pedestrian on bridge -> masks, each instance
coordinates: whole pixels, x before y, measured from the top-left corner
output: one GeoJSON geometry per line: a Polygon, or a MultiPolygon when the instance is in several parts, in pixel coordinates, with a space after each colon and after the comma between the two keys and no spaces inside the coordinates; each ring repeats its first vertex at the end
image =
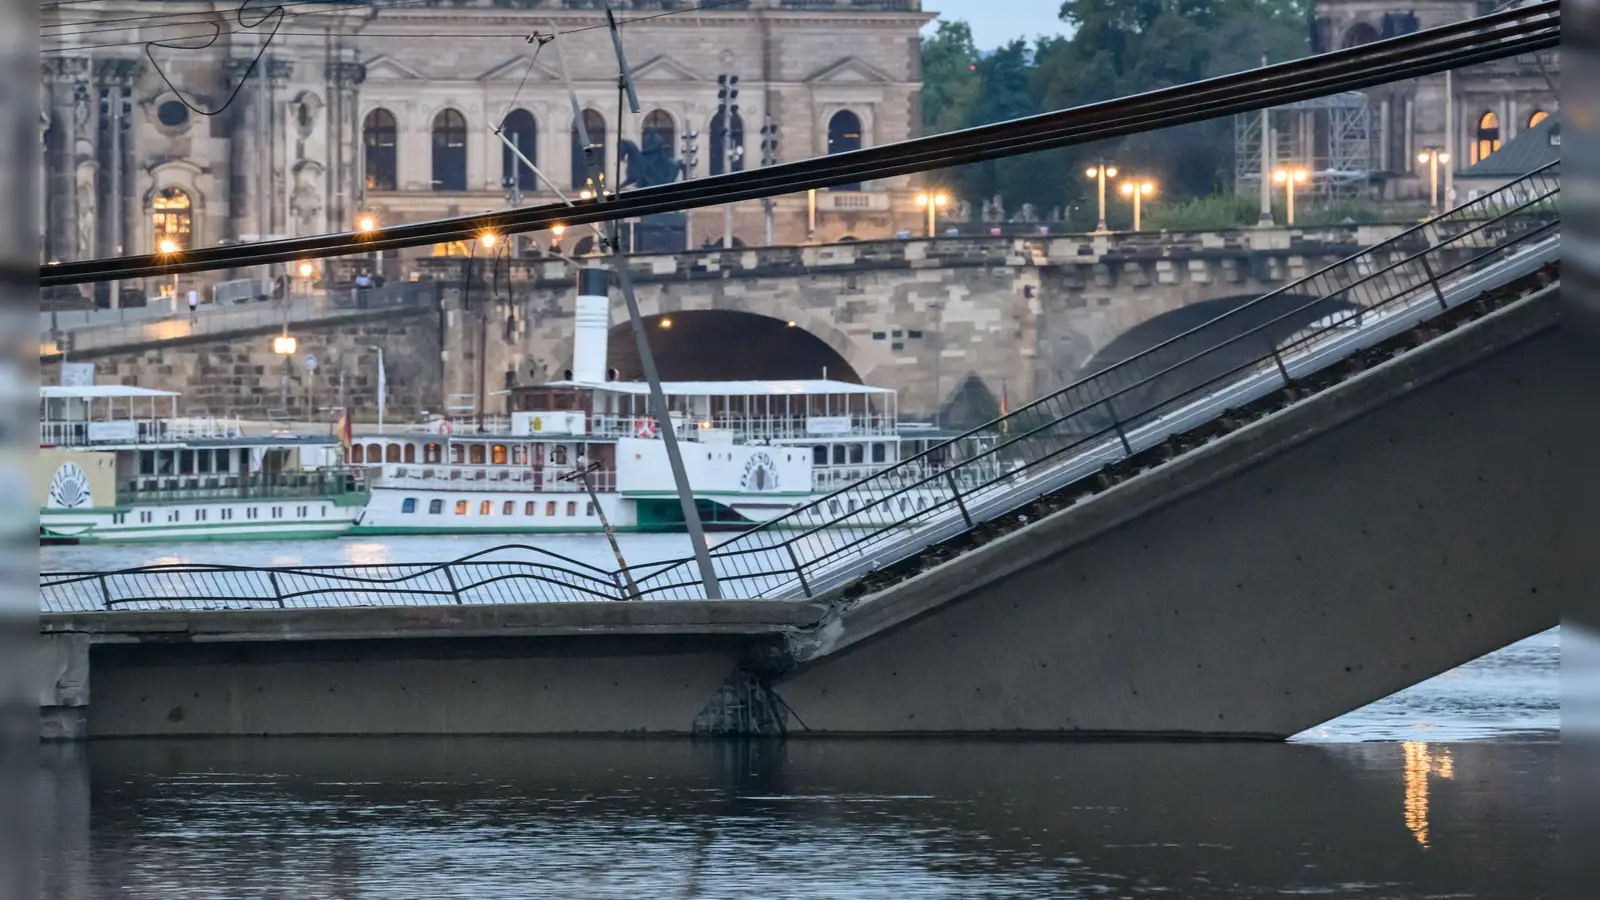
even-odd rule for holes
{"type": "Polygon", "coordinates": [[[192,326],[197,323],[198,298],[198,294],[197,290],[191,288],[187,293],[187,302],[190,315],[190,322],[192,326]]]}

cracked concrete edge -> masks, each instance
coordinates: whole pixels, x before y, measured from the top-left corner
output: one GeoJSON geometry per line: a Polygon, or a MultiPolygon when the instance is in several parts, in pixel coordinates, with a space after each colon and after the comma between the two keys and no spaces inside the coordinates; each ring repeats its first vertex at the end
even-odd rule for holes
{"type": "Polygon", "coordinates": [[[1492,354],[1559,324],[1560,279],[1376,366],[1356,372],[1337,383],[1163,463],[1156,464],[1111,487],[878,592],[851,600],[842,597],[844,587],[814,599],[828,608],[818,623],[787,642],[794,654],[787,668],[792,669],[847,649],[885,631],[921,617],[949,603],[1142,516],[1159,507],[1191,495],[1359,417],[1398,396],[1440,380],[1492,354]]]}

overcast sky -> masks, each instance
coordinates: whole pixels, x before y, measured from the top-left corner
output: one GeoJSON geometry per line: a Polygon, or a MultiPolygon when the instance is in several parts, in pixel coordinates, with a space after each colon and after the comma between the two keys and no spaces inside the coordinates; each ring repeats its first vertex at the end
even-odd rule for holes
{"type": "MultiPolygon", "coordinates": [[[[980,49],[993,49],[1017,37],[1031,39],[1041,34],[1060,34],[1066,30],[1059,18],[1060,0],[923,0],[923,10],[938,13],[941,18],[964,20],[971,26],[976,46],[980,49]]],[[[930,23],[930,30],[937,23],[930,23]]]]}

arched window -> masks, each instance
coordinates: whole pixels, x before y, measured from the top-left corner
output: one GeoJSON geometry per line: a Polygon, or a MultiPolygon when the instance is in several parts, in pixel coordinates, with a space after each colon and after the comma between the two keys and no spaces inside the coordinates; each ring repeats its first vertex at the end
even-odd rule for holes
{"type": "Polygon", "coordinates": [[[403,447],[403,462],[410,464],[416,462],[415,444],[407,444],[403,447]]]}
{"type": "Polygon", "coordinates": [[[662,110],[654,110],[645,117],[641,130],[641,150],[652,147],[656,138],[667,148],[669,153],[676,157],[676,130],[674,121],[669,114],[662,110]]]}
{"type": "Polygon", "coordinates": [[[725,149],[733,154],[732,161],[732,171],[736,172],[744,170],[744,128],[741,116],[736,113],[732,116],[731,143],[724,127],[724,114],[720,110],[712,119],[710,124],[708,172],[713,176],[722,174],[727,171],[725,149]]]}
{"type": "Polygon", "coordinates": [[[432,128],[433,139],[432,156],[432,188],[436,191],[464,191],[467,187],[467,127],[464,115],[453,109],[444,109],[434,117],[432,128]]]}
{"type": "Polygon", "coordinates": [[[1370,24],[1363,22],[1354,25],[1345,33],[1343,48],[1352,48],[1379,40],[1381,36],[1378,30],[1370,24]]]}
{"type": "MultiPolygon", "coordinates": [[[[606,123],[604,117],[596,110],[583,110],[583,121],[590,144],[589,149],[592,154],[601,181],[603,184],[606,153],[606,123]]],[[[571,135],[572,152],[571,157],[571,186],[575,189],[583,189],[589,187],[588,160],[576,122],[574,122],[571,135]]]]}
{"type": "Polygon", "coordinates": [[[357,444],[353,444],[350,449],[349,460],[350,464],[362,464],[364,461],[364,449],[363,445],[357,444]]]}
{"type": "Polygon", "coordinates": [[[380,464],[383,460],[382,451],[380,445],[376,443],[372,443],[367,446],[366,458],[369,464],[380,464]]]}
{"type": "Polygon", "coordinates": [[[1549,117],[1549,113],[1543,110],[1535,110],[1530,116],[1527,123],[1527,127],[1531,128],[1537,125],[1549,117]]]}
{"type": "Polygon", "coordinates": [[[386,446],[386,452],[385,461],[388,463],[401,463],[401,449],[399,444],[391,443],[386,446]]]}
{"type": "Polygon", "coordinates": [[[1487,111],[1479,118],[1472,155],[1472,162],[1480,161],[1498,150],[1501,146],[1500,131],[1500,122],[1497,114],[1492,111],[1487,111]]]}
{"type": "MultiPolygon", "coordinates": [[[[518,109],[511,112],[502,122],[502,131],[505,139],[511,141],[528,160],[537,164],[537,123],[527,110],[518,109]]],[[[511,148],[502,144],[502,186],[509,187],[514,183],[523,190],[534,190],[537,186],[537,178],[533,171],[518,158],[511,148]]]]}
{"type": "MultiPolygon", "coordinates": [[[[862,129],[859,117],[851,111],[844,110],[834,114],[829,121],[828,130],[828,154],[831,155],[859,150],[862,146],[862,129]]],[[[859,190],[861,186],[857,184],[837,186],[833,190],[859,190]]]]}
{"type": "Polygon", "coordinates": [[[373,109],[366,117],[363,124],[364,170],[366,189],[374,191],[391,191],[397,189],[397,127],[394,115],[388,109],[373,109]]]}
{"type": "Polygon", "coordinates": [[[430,442],[424,446],[423,461],[426,464],[435,464],[442,463],[442,449],[439,444],[430,442]]]}
{"type": "Polygon", "coordinates": [[[153,249],[159,252],[176,252],[190,249],[192,237],[192,203],[188,194],[179,188],[169,187],[157,193],[152,200],[153,249]]]}
{"type": "Polygon", "coordinates": [[[573,252],[575,256],[580,257],[591,255],[595,252],[596,248],[595,239],[591,236],[586,236],[579,241],[576,245],[573,252]]]}
{"type": "Polygon", "coordinates": [[[484,464],[486,458],[485,447],[481,444],[473,444],[470,449],[470,463],[474,465],[479,465],[484,464]]]}

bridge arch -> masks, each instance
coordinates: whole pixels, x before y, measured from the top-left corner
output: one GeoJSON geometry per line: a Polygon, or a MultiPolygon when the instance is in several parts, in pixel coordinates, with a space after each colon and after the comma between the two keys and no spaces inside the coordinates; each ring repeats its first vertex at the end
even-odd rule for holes
{"type": "Polygon", "coordinates": [[[1204,343],[1196,345],[1196,353],[1206,345],[1214,346],[1282,317],[1282,321],[1271,326],[1276,342],[1281,342],[1295,331],[1316,320],[1340,311],[1356,308],[1354,304],[1338,298],[1329,298],[1308,307],[1315,298],[1299,294],[1282,294],[1263,299],[1258,294],[1245,294],[1200,301],[1159,314],[1124,331],[1096,351],[1080,368],[1078,377],[1086,377],[1142,353],[1222,316],[1242,309],[1261,298],[1261,304],[1237,314],[1216,327],[1195,337],[1204,343]]]}
{"type": "MultiPolygon", "coordinates": [[[[711,307],[707,304],[688,302],[663,303],[660,297],[640,296],[640,314],[650,338],[652,352],[663,380],[801,379],[826,377],[839,381],[863,383],[862,374],[873,367],[862,348],[822,316],[804,311],[786,319],[754,311],[711,307]]],[[[643,374],[625,306],[614,304],[607,344],[607,366],[622,380],[642,380],[643,374]]],[[[549,377],[558,377],[571,366],[572,343],[569,336],[562,341],[559,357],[563,362],[549,377]]]]}

